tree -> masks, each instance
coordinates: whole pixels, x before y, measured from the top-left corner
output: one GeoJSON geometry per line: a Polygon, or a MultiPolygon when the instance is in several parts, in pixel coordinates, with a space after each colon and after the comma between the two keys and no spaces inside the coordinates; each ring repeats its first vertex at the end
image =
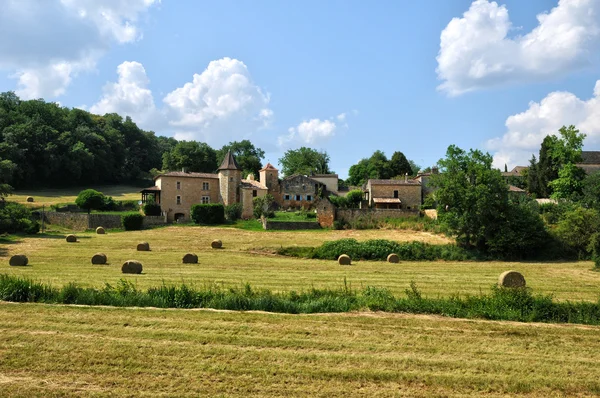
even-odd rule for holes
{"type": "Polygon", "coordinates": [[[346,198],[348,207],[353,208],[358,208],[363,198],[363,194],[362,190],[353,190],[348,192],[345,198],[346,198]]]}
{"type": "Polygon", "coordinates": [[[581,202],[584,206],[588,208],[592,208],[600,211],[600,172],[596,172],[589,175],[582,181],[582,195],[581,202]]]}
{"type": "Polygon", "coordinates": [[[300,148],[295,150],[289,150],[284,153],[283,157],[279,159],[279,163],[282,167],[282,174],[285,176],[290,176],[294,174],[310,175],[311,174],[327,174],[331,173],[329,166],[330,157],[325,151],[318,151],[314,149],[305,147],[300,148]]]}
{"type": "Polygon", "coordinates": [[[586,176],[586,175],[584,170],[572,163],[567,163],[561,167],[558,174],[558,178],[550,182],[549,185],[552,189],[553,192],[551,196],[554,199],[566,199],[577,200],[582,196],[583,182],[586,176]]]}
{"type": "Polygon", "coordinates": [[[242,169],[244,178],[251,173],[258,177],[259,171],[262,167],[262,163],[261,162],[265,154],[263,150],[254,146],[249,140],[243,140],[239,142],[235,141],[223,146],[220,150],[217,151],[217,163],[220,164],[223,160],[228,150],[230,150],[235,157],[238,164],[242,169]]]}
{"type": "Polygon", "coordinates": [[[170,152],[166,152],[163,156],[163,169],[173,171],[178,171],[184,168],[188,171],[193,172],[205,172],[207,173],[214,172],[218,167],[216,151],[207,144],[194,141],[180,141],[170,152]]]}
{"type": "Polygon", "coordinates": [[[103,194],[93,189],[87,189],[80,192],[76,198],[75,202],[77,206],[88,211],[88,215],[94,209],[99,209],[103,207],[105,202],[105,198],[103,194]]]}

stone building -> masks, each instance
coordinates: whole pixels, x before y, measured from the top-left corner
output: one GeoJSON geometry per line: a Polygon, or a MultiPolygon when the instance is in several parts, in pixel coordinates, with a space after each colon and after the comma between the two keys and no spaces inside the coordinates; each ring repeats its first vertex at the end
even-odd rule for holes
{"type": "Polygon", "coordinates": [[[588,175],[598,171],[600,171],[600,151],[582,151],[581,156],[582,161],[576,164],[576,165],[584,170],[588,175]]]}
{"type": "Polygon", "coordinates": [[[364,192],[368,206],[378,209],[418,209],[422,202],[422,187],[419,181],[405,177],[404,179],[369,179],[366,184],[364,192]]]}
{"type": "Polygon", "coordinates": [[[326,185],[312,178],[302,175],[292,175],[283,179],[280,187],[282,198],[280,205],[283,209],[292,208],[308,208],[313,207],[315,200],[325,195],[327,190],[326,185]]]}

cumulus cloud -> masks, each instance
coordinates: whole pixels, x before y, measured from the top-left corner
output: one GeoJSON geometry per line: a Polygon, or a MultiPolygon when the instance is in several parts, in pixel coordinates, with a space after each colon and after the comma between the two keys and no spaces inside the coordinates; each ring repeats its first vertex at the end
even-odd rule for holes
{"type": "Polygon", "coordinates": [[[283,146],[296,141],[302,144],[312,144],[334,136],[337,128],[336,124],[330,120],[310,119],[302,122],[297,126],[288,129],[288,135],[278,137],[279,146],[283,146]]]}
{"type": "Polygon", "coordinates": [[[596,0],[560,0],[557,6],[548,12],[537,15],[538,25],[530,32],[522,36],[508,37],[513,28],[507,8],[494,1],[484,0],[475,0],[461,18],[453,18],[442,32],[437,69],[438,78],[444,82],[437,88],[451,95],[459,95],[466,92],[507,83],[542,79],[567,73],[574,69],[592,64],[594,53],[600,46],[600,2],[596,0]]]}
{"type": "Polygon", "coordinates": [[[539,102],[531,102],[527,110],[521,113],[510,116],[506,121],[507,132],[502,136],[490,140],[485,144],[489,150],[494,151],[494,164],[498,167],[503,167],[505,163],[511,165],[526,165],[532,154],[537,155],[539,148],[544,137],[549,134],[556,134],[559,128],[563,126],[574,125],[583,133],[587,135],[586,144],[597,145],[600,141],[600,79],[595,84],[593,95],[589,100],[584,100],[569,92],[559,91],[550,93],[539,102]]]}
{"type": "Polygon", "coordinates": [[[159,0],[130,0],[126,1],[112,0],[103,1],[87,0],[6,0],[0,2],[0,67],[17,80],[17,93],[24,98],[55,97],[62,95],[74,77],[79,73],[93,69],[99,59],[113,43],[122,44],[132,42],[141,38],[141,31],[137,24],[139,16],[159,0]]]}
{"type": "Polygon", "coordinates": [[[275,114],[269,107],[270,97],[252,81],[247,65],[237,59],[225,58],[210,62],[208,66],[202,73],[194,75],[191,81],[167,94],[163,99],[161,107],[156,106],[145,68],[139,62],[123,62],[117,69],[118,81],[105,84],[103,97],[90,108],[91,112],[103,114],[113,112],[130,117],[143,128],[158,131],[169,130],[178,139],[205,141],[213,145],[222,144],[235,139],[246,138],[255,132],[269,126],[275,114]]]}

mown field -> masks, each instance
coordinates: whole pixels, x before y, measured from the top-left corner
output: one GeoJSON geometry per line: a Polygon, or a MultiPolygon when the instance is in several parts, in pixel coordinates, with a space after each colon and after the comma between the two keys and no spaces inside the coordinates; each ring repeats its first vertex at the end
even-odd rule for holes
{"type": "Polygon", "coordinates": [[[124,277],[142,288],[170,284],[186,283],[197,286],[213,283],[236,287],[249,282],[254,288],[267,288],[275,291],[341,287],[345,283],[354,288],[372,286],[389,288],[394,294],[401,294],[408,288],[411,281],[415,282],[424,295],[436,297],[463,294],[487,293],[502,271],[513,269],[522,272],[535,293],[553,294],[557,300],[599,300],[600,273],[592,271],[592,262],[530,263],[496,262],[403,262],[396,264],[374,261],[355,261],[353,266],[343,268],[334,261],[312,260],[279,256],[272,254],[276,248],[289,245],[318,246],[324,241],[350,237],[362,240],[378,238],[402,241],[419,240],[434,243],[447,243],[447,238],[423,232],[386,230],[293,232],[247,231],[232,228],[220,228],[189,226],[171,226],[149,230],[130,232],[110,232],[105,235],[81,232],[78,243],[67,243],[62,234],[25,238],[5,245],[5,251],[0,250],[2,273],[27,277],[57,286],[73,281],[84,286],[102,287],[106,283],[114,284],[124,277]],[[143,263],[144,271],[143,275],[123,275],[120,271],[121,264],[128,259],[137,259],[143,263]],[[8,267],[8,255],[23,253],[29,256],[31,267],[8,267]],[[110,265],[105,266],[91,266],[90,259],[95,252],[107,253],[110,265]],[[199,255],[199,264],[182,264],[181,258],[189,251],[199,255]],[[136,252],[136,244],[141,241],[149,241],[152,252],[136,252]],[[212,239],[221,239],[225,247],[220,250],[210,249],[212,239]]]}
{"type": "Polygon", "coordinates": [[[142,188],[124,185],[112,185],[110,186],[102,186],[78,188],[56,189],[32,190],[23,190],[15,191],[14,194],[9,196],[6,200],[17,202],[32,207],[40,207],[43,205],[48,206],[61,203],[74,203],[79,192],[84,189],[91,188],[95,189],[101,192],[106,196],[112,196],[115,201],[128,200],[141,200],[141,195],[139,192],[142,188]],[[34,198],[34,202],[32,203],[25,201],[30,196],[34,198]]]}
{"type": "Polygon", "coordinates": [[[277,397],[285,396],[318,397],[458,396],[479,395],[494,397],[519,394],[532,397],[593,396],[600,394],[600,351],[600,328],[594,327],[461,320],[437,317],[382,314],[292,315],[184,310],[128,309],[2,303],[0,307],[0,395],[17,397],[80,396],[244,396],[277,397]]]}

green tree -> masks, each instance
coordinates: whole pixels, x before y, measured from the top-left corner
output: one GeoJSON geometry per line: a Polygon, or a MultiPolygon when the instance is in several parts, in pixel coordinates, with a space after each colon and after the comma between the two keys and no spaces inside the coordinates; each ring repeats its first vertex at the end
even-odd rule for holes
{"type": "Polygon", "coordinates": [[[582,182],[582,194],[581,203],[586,207],[595,209],[600,211],[600,172],[596,172],[587,176],[582,182]]]}
{"type": "Polygon", "coordinates": [[[243,140],[239,142],[235,141],[223,146],[220,150],[217,151],[217,163],[220,164],[223,160],[228,150],[230,150],[235,157],[238,164],[242,169],[244,178],[251,173],[258,177],[259,171],[262,167],[262,160],[265,154],[263,150],[254,146],[249,140],[243,140]]]}
{"type": "Polygon", "coordinates": [[[577,200],[581,197],[584,184],[583,181],[585,179],[586,175],[584,170],[572,163],[567,163],[561,167],[558,174],[558,178],[550,182],[549,185],[552,189],[553,192],[551,196],[554,199],[566,199],[577,200]]]}
{"type": "Polygon", "coordinates": [[[347,201],[348,207],[354,208],[358,208],[363,198],[363,194],[362,190],[352,190],[347,193],[346,197],[345,197],[347,201]]]}
{"type": "Polygon", "coordinates": [[[397,151],[393,153],[393,154],[389,162],[390,177],[399,176],[403,176],[408,173],[410,175],[416,174],[417,170],[413,171],[411,164],[402,152],[397,151]]]}
{"type": "Polygon", "coordinates": [[[216,154],[215,150],[205,143],[201,143],[194,141],[180,141],[170,152],[166,152],[163,156],[163,169],[173,171],[178,171],[184,168],[190,172],[214,172],[218,167],[216,154]]]}
{"type": "Polygon", "coordinates": [[[93,189],[87,189],[80,192],[76,198],[75,202],[77,206],[88,211],[88,215],[93,209],[99,209],[103,207],[105,203],[105,198],[103,194],[93,189]]]}
{"type": "Polygon", "coordinates": [[[326,174],[331,173],[329,166],[330,157],[325,151],[318,151],[314,149],[305,147],[300,148],[295,150],[289,150],[284,153],[283,157],[279,159],[279,163],[282,167],[282,174],[285,176],[290,176],[294,174],[310,175],[311,174],[326,174]]]}

